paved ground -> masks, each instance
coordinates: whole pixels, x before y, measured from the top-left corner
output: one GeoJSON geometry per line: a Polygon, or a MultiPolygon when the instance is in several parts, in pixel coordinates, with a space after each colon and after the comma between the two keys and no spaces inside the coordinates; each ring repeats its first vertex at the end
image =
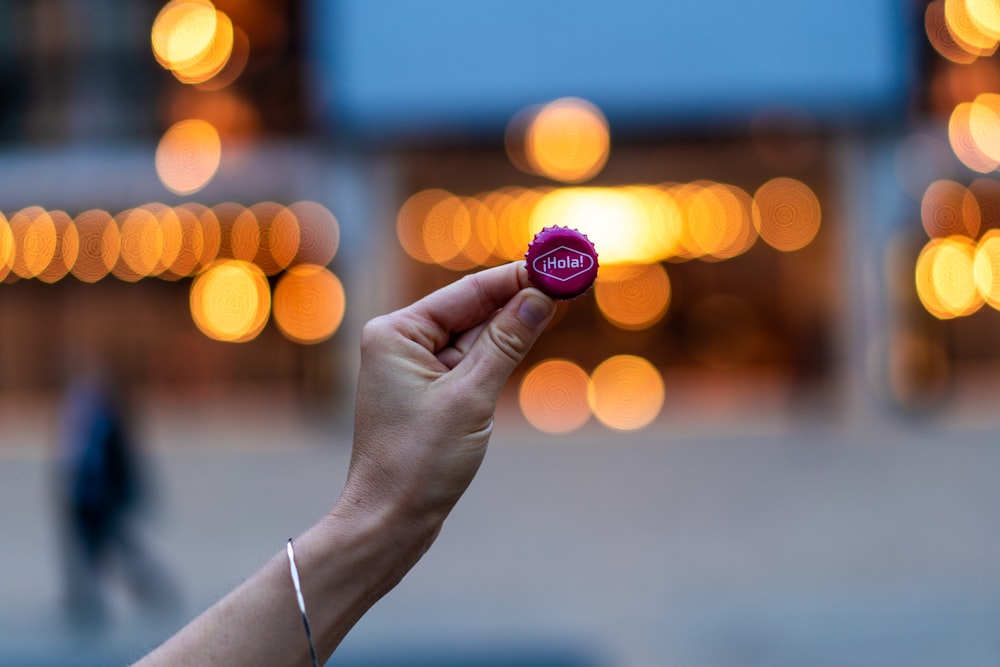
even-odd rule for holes
{"type": "MultiPolygon", "coordinates": [[[[1000,429],[989,420],[916,423],[886,417],[861,423],[785,422],[780,419],[696,422],[667,413],[657,426],[635,435],[615,435],[595,425],[568,439],[533,434],[512,412],[503,413],[486,465],[429,554],[355,629],[331,664],[345,667],[397,665],[571,667],[818,667],[833,666],[981,667],[1000,665],[1000,429]]],[[[344,477],[349,446],[342,426],[306,421],[288,406],[254,402],[200,408],[158,405],[146,414],[162,500],[148,537],[184,591],[184,609],[172,616],[142,614],[117,590],[114,622],[105,632],[76,633],[60,620],[58,544],[47,479],[45,405],[9,405],[0,410],[6,425],[0,448],[0,665],[121,665],[170,633],[178,624],[227,590],[325,510],[344,477]]]]}

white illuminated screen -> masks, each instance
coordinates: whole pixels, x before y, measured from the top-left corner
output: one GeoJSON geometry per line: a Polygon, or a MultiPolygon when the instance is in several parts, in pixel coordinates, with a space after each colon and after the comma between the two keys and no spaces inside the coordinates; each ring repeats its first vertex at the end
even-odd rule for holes
{"type": "Polygon", "coordinates": [[[346,128],[375,133],[438,127],[494,129],[525,106],[564,96],[579,96],[594,102],[615,123],[659,124],[711,117],[740,118],[771,107],[789,107],[832,118],[882,116],[902,110],[912,81],[913,18],[902,0],[471,0],[313,0],[306,23],[319,64],[313,79],[320,112],[346,128]]]}

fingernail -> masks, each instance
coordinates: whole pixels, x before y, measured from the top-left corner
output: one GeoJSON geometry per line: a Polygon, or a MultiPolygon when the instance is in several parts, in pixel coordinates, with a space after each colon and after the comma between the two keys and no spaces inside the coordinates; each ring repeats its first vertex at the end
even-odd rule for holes
{"type": "Polygon", "coordinates": [[[551,313],[552,303],[537,296],[531,295],[527,295],[523,300],[519,308],[518,314],[520,319],[531,327],[537,327],[546,321],[551,313]]]}

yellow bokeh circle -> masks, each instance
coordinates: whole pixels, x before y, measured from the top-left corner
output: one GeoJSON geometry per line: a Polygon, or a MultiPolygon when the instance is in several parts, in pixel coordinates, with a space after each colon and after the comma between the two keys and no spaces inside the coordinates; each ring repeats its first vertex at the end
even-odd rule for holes
{"type": "Polygon", "coordinates": [[[665,396],[664,382],[658,370],[646,358],[630,355],[618,355],[605,360],[592,372],[588,385],[588,400],[595,417],[602,423],[610,428],[621,431],[632,431],[642,429],[654,421],[661,411],[665,396]]]}
{"type": "Polygon", "coordinates": [[[264,272],[251,263],[238,260],[220,260],[195,278],[190,290],[190,308],[195,325],[207,336],[217,340],[231,342],[243,342],[251,340],[258,335],[266,323],[270,309],[270,292],[264,272]]]}
{"type": "Polygon", "coordinates": [[[549,433],[568,433],[581,427],[589,420],[591,412],[588,400],[588,377],[585,371],[573,362],[562,359],[548,359],[533,366],[523,377],[519,391],[519,403],[522,413],[530,424],[541,431],[549,433]]]}

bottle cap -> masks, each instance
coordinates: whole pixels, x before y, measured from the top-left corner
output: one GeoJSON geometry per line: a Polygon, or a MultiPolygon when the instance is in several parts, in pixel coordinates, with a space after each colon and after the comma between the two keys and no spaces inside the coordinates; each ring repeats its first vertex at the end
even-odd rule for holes
{"type": "Polygon", "coordinates": [[[553,226],[545,228],[536,234],[525,255],[529,277],[534,286],[551,297],[559,299],[571,299],[585,293],[595,281],[598,271],[597,251],[585,234],[568,227],[553,226]]]}

